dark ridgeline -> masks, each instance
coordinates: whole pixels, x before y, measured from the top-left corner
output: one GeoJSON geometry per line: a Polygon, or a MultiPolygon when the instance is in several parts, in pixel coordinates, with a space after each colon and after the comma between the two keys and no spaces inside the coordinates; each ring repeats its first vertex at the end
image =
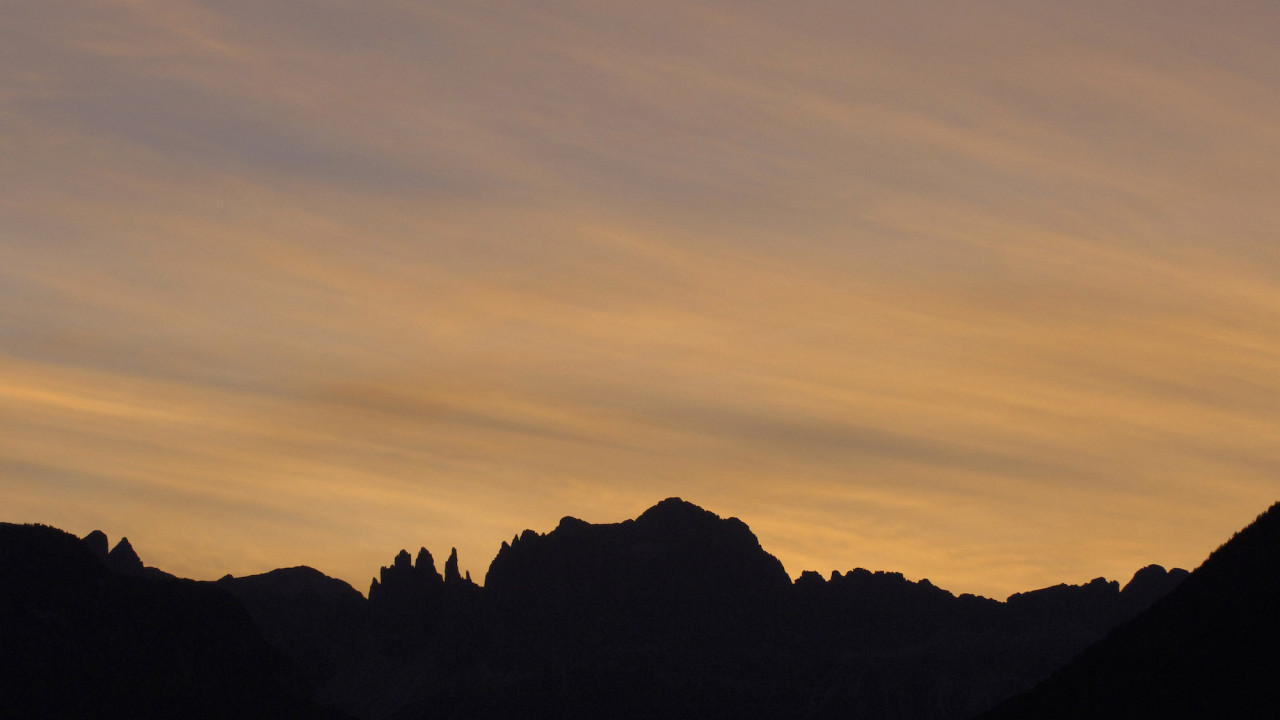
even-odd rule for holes
{"type": "Polygon", "coordinates": [[[986,720],[1133,718],[1280,718],[1280,506],[1278,502],[1217,550],[1178,587],[1150,607],[1148,611],[1119,626],[1029,693],[1015,697],[982,718],[986,720]]]}
{"type": "Polygon", "coordinates": [[[250,716],[314,716],[303,674],[318,704],[353,717],[373,719],[445,718],[968,718],[1027,690],[1119,625],[1118,629],[1035,692],[1002,707],[992,718],[1174,716],[1191,707],[1204,717],[1248,717],[1273,699],[1277,641],[1277,512],[1275,508],[1216,553],[1182,585],[1186,571],[1143,567],[1125,587],[1100,579],[1078,586],[1062,585],[1014,595],[1005,602],[947,591],[885,572],[805,573],[794,583],[746,526],[673,497],[627,522],[597,525],[566,517],[548,534],[525,531],[499,550],[481,588],[459,571],[456,550],[439,573],[429,551],[401,552],[373,583],[367,600],[350,586],[305,567],[199,584],[159,576],[127,548],[106,552],[106,537],[94,532],[82,542],[47,528],[17,528],[36,537],[21,552],[9,541],[4,549],[4,632],[0,659],[11,665],[28,652],[33,660],[17,679],[5,678],[0,702],[39,696],[39,677],[89,678],[88,696],[101,698],[109,686],[137,701],[168,681],[175,688],[156,707],[169,707],[216,684],[228,697],[220,707],[255,707],[250,716]],[[191,656],[177,680],[166,658],[191,656]],[[41,560],[14,560],[44,543],[41,560]],[[293,663],[263,649],[262,636],[293,663]],[[112,588],[134,587],[128,604],[112,588]],[[200,599],[173,600],[174,587],[200,599]]]}
{"type": "Polygon", "coordinates": [[[1007,604],[966,594],[958,598],[926,581],[910,582],[899,574],[856,570],[824,577],[807,572],[794,584],[745,524],[673,498],[626,522],[598,525],[567,517],[548,534],[525,531],[499,550],[481,588],[459,574],[455,552],[440,575],[428,550],[402,552],[379,574],[363,606],[345,584],[319,585],[305,592],[263,575],[258,591],[244,590],[255,577],[219,581],[244,600],[268,637],[307,671],[322,700],[358,718],[586,718],[713,717],[756,718],[965,718],[1027,688],[1178,583],[1187,573],[1144,567],[1125,588],[1099,579],[1082,586],[1059,586],[1013,596],[1007,604]],[[291,611],[325,604],[313,595],[321,591],[354,599],[341,605],[341,620],[323,613],[291,611]]]}
{"type": "Polygon", "coordinates": [[[264,639],[239,602],[211,584],[178,579],[144,566],[124,539],[108,553],[104,534],[94,533],[83,541],[65,532],[45,526],[0,524],[0,718],[322,718],[339,716],[319,708],[304,677],[264,639]]]}

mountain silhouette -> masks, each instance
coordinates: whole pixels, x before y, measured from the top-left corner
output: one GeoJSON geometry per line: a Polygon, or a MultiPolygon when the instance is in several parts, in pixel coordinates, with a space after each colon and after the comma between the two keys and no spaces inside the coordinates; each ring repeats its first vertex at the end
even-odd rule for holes
{"type": "Polygon", "coordinates": [[[361,718],[799,717],[965,718],[1029,687],[1181,580],[1185,572],[1145,567],[1124,587],[1100,579],[1081,586],[1063,585],[1013,596],[1008,603],[969,595],[956,596],[925,581],[911,582],[900,574],[857,569],[824,577],[807,571],[794,583],[744,523],[671,497],[629,521],[594,525],[568,516],[545,535],[528,529],[504,544],[490,565],[482,588],[460,576],[454,552],[441,575],[429,550],[400,551],[372,583],[363,617],[353,604],[342,623],[367,622],[366,643],[355,643],[321,614],[292,613],[289,593],[262,593],[245,601],[268,635],[298,662],[331,705],[361,718]],[[326,670],[307,657],[335,658],[326,670]]]}
{"type": "Polygon", "coordinates": [[[492,630],[491,657],[503,670],[485,678],[494,691],[473,711],[489,717],[657,717],[661,716],[752,717],[785,712],[773,646],[780,603],[791,582],[780,562],[763,550],[747,526],[735,518],[726,519],[673,497],[646,511],[634,520],[598,525],[567,517],[545,536],[528,530],[500,549],[486,575],[484,592],[492,630]]]}
{"type": "Polygon", "coordinates": [[[596,526],[567,516],[546,536],[527,531],[501,548],[486,574],[485,589],[503,632],[523,640],[555,634],[557,641],[612,642],[648,642],[660,637],[707,638],[729,632],[746,632],[791,584],[781,562],[763,550],[747,526],[735,518],[725,519],[674,497],[661,502],[634,520],[596,526]]]}
{"type": "Polygon", "coordinates": [[[307,567],[294,567],[241,578],[226,576],[215,584],[241,601],[264,637],[299,668],[320,691],[316,698],[319,702],[342,709],[345,704],[338,689],[354,681],[342,674],[349,667],[368,664],[369,625],[366,599],[348,584],[307,567]]]}
{"type": "Polygon", "coordinates": [[[1034,718],[1274,718],[1280,711],[1280,506],[1278,502],[1216,551],[1180,585],[1141,614],[1119,626],[1033,690],[1009,700],[982,717],[986,720],[1034,718]]]}
{"type": "Polygon", "coordinates": [[[144,565],[125,539],[109,551],[105,534],[92,532],[82,541],[52,528],[5,530],[40,551],[3,552],[5,623],[0,653],[15,661],[26,652],[38,660],[26,672],[0,680],[0,718],[61,700],[50,707],[88,717],[99,703],[113,711],[98,716],[173,714],[180,703],[212,708],[204,716],[318,717],[325,712],[368,720],[432,718],[828,718],[941,719],[971,717],[1033,687],[1116,626],[1137,616],[1188,577],[1185,571],[1144,567],[1124,586],[1100,578],[1082,585],[1060,585],[1013,595],[1006,601],[951,593],[925,580],[910,581],[898,573],[855,569],[828,575],[805,571],[794,583],[743,522],[670,497],[631,520],[599,525],[568,517],[547,533],[525,530],[503,545],[478,586],[452,550],[440,570],[430,550],[399,551],[371,584],[367,599],[349,585],[305,566],[203,584],[175,579],[144,565]],[[77,679],[86,683],[84,694],[66,692],[77,679]],[[154,707],[145,698],[167,687],[154,707]]]}
{"type": "Polygon", "coordinates": [[[329,718],[338,716],[314,703],[307,681],[264,639],[239,602],[213,585],[147,573],[130,546],[123,541],[104,559],[105,537],[92,536],[87,543],[49,526],[0,524],[0,668],[0,718],[240,718],[244,717],[329,718]]]}

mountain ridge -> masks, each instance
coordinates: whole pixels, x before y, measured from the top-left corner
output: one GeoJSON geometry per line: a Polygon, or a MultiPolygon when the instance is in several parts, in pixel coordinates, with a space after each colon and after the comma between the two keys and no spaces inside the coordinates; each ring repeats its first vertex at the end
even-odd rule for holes
{"type": "MultiPolygon", "coordinates": [[[[725,518],[679,498],[666,498],[633,519],[599,525],[566,516],[549,532],[522,531],[496,553],[481,587],[460,571],[455,548],[440,571],[429,549],[401,550],[371,583],[369,595],[309,567],[297,567],[206,583],[236,600],[264,639],[304,676],[321,711],[370,720],[449,716],[483,718],[546,717],[870,717],[896,720],[962,718],[989,711],[1032,688],[1103,638],[1111,638],[1179,593],[1196,574],[1149,564],[1124,583],[1103,579],[1014,593],[1005,601],[949,591],[892,571],[803,572],[793,580],[742,520],[725,518]]],[[[146,567],[122,538],[115,562],[104,534],[97,531],[78,541],[82,553],[112,576],[139,582],[185,582],[146,567]]],[[[1266,564],[1278,540],[1249,526],[1226,544],[1235,565],[1266,564]]],[[[1188,587],[1217,583],[1212,574],[1188,587]]]]}
{"type": "Polygon", "coordinates": [[[0,718],[89,717],[102,718],[236,718],[259,714],[283,718],[341,718],[340,714],[316,705],[306,679],[261,634],[239,602],[211,584],[180,579],[146,569],[126,542],[114,556],[101,552],[106,545],[96,536],[84,540],[49,526],[0,523],[0,668],[0,718]]]}
{"type": "Polygon", "coordinates": [[[1280,503],[1276,503],[1217,549],[1179,585],[1151,605],[1148,610],[1113,628],[1106,636],[1027,693],[1010,698],[981,718],[987,720],[1152,717],[1274,717],[1280,698],[1280,578],[1280,503]]]}

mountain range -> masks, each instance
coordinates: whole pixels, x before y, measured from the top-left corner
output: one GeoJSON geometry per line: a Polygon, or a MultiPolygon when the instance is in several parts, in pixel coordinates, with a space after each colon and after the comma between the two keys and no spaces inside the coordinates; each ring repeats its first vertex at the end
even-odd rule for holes
{"type": "Polygon", "coordinates": [[[1199,717],[1250,717],[1254,708],[1274,708],[1280,617],[1280,511],[1275,506],[1190,573],[1148,565],[1125,584],[1099,579],[1016,594],[1003,601],[948,591],[886,571],[803,572],[794,582],[745,524],[673,497],[622,523],[594,524],[567,517],[546,534],[527,530],[502,545],[481,586],[459,571],[456,550],[439,571],[429,550],[396,553],[365,594],[305,566],[207,583],[180,579],[144,565],[125,538],[109,551],[106,534],[96,531],[81,539],[47,526],[0,524],[0,665],[16,670],[0,674],[0,717],[293,717],[383,719],[437,718],[919,718],[1180,717],[1178,710],[1199,709],[1199,717]]]}

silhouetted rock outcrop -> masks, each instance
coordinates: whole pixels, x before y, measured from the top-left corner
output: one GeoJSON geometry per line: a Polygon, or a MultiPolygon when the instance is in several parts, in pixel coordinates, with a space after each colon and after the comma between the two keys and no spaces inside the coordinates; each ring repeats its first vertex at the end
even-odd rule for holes
{"type": "Polygon", "coordinates": [[[122,539],[108,552],[108,537],[100,530],[93,530],[80,541],[94,556],[113,572],[122,575],[171,578],[175,577],[157,568],[145,566],[127,538],[122,539]]]}
{"type": "Polygon", "coordinates": [[[375,639],[386,653],[394,657],[411,658],[428,656],[450,666],[460,661],[483,633],[478,586],[459,574],[456,548],[446,562],[444,578],[437,571],[431,554],[425,547],[418,552],[416,563],[410,563],[408,551],[401,550],[391,566],[380,569],[380,580],[374,579],[369,594],[369,610],[375,639]]]}
{"type": "Polygon", "coordinates": [[[144,575],[144,565],[127,538],[122,538],[110,552],[107,557],[107,564],[110,569],[117,573],[129,575],[144,575]]]}
{"type": "Polygon", "coordinates": [[[1177,568],[1167,571],[1161,565],[1150,565],[1137,571],[1128,584],[1121,590],[1122,608],[1122,616],[1117,618],[1117,622],[1130,619],[1144,611],[1159,599],[1165,596],[1189,576],[1189,571],[1177,568]]]}
{"type": "MultiPolygon", "coordinates": [[[[1168,594],[1143,613],[1121,625],[1030,692],[1010,700],[983,717],[989,720],[1161,717],[1216,718],[1274,718],[1280,705],[1280,562],[1280,502],[1227,542],[1168,594]]],[[[1154,595],[1163,583],[1158,573],[1146,567],[1131,583],[1136,594],[1154,595]]]]}
{"type": "Polygon", "coordinates": [[[107,536],[100,530],[94,530],[83,538],[83,542],[97,558],[105,563],[107,561],[109,554],[108,548],[109,544],[107,536]]]}
{"type": "Polygon", "coordinates": [[[446,560],[444,579],[446,584],[461,583],[463,579],[458,570],[458,560],[456,548],[452,548],[450,557],[446,560]]]}

